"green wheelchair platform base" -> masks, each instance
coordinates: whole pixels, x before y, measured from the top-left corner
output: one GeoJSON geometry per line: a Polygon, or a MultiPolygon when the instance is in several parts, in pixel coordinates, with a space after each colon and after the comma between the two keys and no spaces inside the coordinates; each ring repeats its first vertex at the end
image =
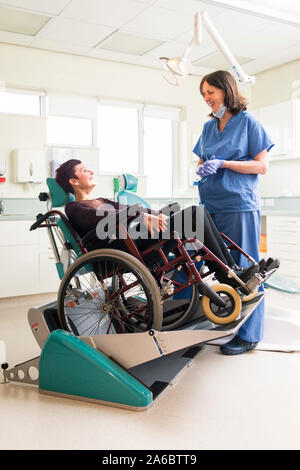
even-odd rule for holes
{"type": "Polygon", "coordinates": [[[39,389],[41,393],[80,400],[133,409],[142,411],[152,405],[153,399],[152,392],[120,366],[99,351],[73,335],[61,330],[55,330],[48,337],[42,350],[39,365],[39,389]]]}

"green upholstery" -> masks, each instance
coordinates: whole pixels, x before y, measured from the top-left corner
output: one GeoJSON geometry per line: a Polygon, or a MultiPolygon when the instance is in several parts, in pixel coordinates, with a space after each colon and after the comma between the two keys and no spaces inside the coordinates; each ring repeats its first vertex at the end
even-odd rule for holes
{"type": "MultiPolygon", "coordinates": [[[[58,207],[65,206],[69,202],[74,202],[75,198],[74,194],[66,193],[56,181],[54,178],[47,178],[46,182],[48,186],[51,200],[53,208],[58,207]]],[[[64,236],[66,242],[68,242],[78,257],[80,257],[82,254],[81,250],[74,236],[62,218],[57,219],[57,224],[60,228],[64,236]]]]}
{"type": "Polygon", "coordinates": [[[136,204],[137,203],[141,204],[144,208],[151,208],[151,206],[142,198],[136,194],[137,188],[138,178],[133,175],[129,174],[123,174],[124,182],[124,189],[120,191],[119,192],[117,198],[119,203],[123,204],[132,205],[136,204]]]}
{"type": "Polygon", "coordinates": [[[68,202],[72,202],[76,199],[75,198],[74,194],[65,192],[62,188],[56,181],[54,178],[47,178],[47,180],[46,181],[49,189],[52,205],[53,208],[58,207],[65,206],[68,202]]]}

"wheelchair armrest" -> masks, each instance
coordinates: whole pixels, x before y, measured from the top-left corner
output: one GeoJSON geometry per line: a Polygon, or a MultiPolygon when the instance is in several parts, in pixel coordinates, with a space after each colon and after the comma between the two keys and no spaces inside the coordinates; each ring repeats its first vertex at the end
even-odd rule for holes
{"type": "MultiPolygon", "coordinates": [[[[108,226],[108,230],[104,230],[108,238],[115,234],[117,227],[124,222],[128,220],[128,216],[138,216],[143,208],[139,203],[137,203],[129,207],[122,209],[117,215],[116,221],[116,225],[112,224],[112,227],[108,226]]],[[[82,241],[84,245],[87,243],[89,244],[91,241],[95,241],[97,237],[97,230],[101,232],[108,224],[106,216],[104,219],[98,222],[97,227],[89,232],[83,237],[82,241]]]]}
{"type": "Polygon", "coordinates": [[[159,213],[161,213],[170,217],[171,213],[175,213],[181,210],[181,209],[180,205],[176,202],[172,203],[171,203],[159,210],[159,213]]]}

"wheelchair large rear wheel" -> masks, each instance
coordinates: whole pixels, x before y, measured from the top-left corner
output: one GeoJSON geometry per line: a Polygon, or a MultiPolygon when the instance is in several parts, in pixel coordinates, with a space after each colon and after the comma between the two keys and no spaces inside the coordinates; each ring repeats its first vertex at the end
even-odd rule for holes
{"type": "Polygon", "coordinates": [[[142,332],[152,329],[161,330],[163,316],[160,292],[155,280],[145,265],[131,255],[119,250],[107,249],[93,251],[82,256],[70,266],[61,283],[58,295],[58,315],[63,329],[79,336],[142,332]]]}

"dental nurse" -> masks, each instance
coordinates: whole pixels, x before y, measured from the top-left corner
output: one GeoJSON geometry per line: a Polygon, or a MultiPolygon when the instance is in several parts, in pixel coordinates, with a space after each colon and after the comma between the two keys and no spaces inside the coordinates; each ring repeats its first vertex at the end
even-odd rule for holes
{"type": "MultiPolygon", "coordinates": [[[[200,92],[206,102],[211,109],[210,120],[204,124],[202,133],[193,151],[199,158],[196,171],[201,178],[198,184],[200,201],[210,213],[219,231],[224,233],[257,261],[259,261],[260,217],[260,199],[258,185],[259,176],[266,173],[268,165],[268,153],[274,145],[261,124],[255,116],[247,111],[247,101],[239,92],[236,81],[228,71],[217,71],[203,77],[200,84],[200,92]]],[[[250,317],[239,330],[237,335],[229,342],[221,347],[221,353],[229,355],[241,354],[254,348],[263,337],[264,306],[262,301],[250,317]]],[[[232,255],[238,265],[245,267],[249,266],[247,259],[237,251],[233,250],[232,255]]]]}

